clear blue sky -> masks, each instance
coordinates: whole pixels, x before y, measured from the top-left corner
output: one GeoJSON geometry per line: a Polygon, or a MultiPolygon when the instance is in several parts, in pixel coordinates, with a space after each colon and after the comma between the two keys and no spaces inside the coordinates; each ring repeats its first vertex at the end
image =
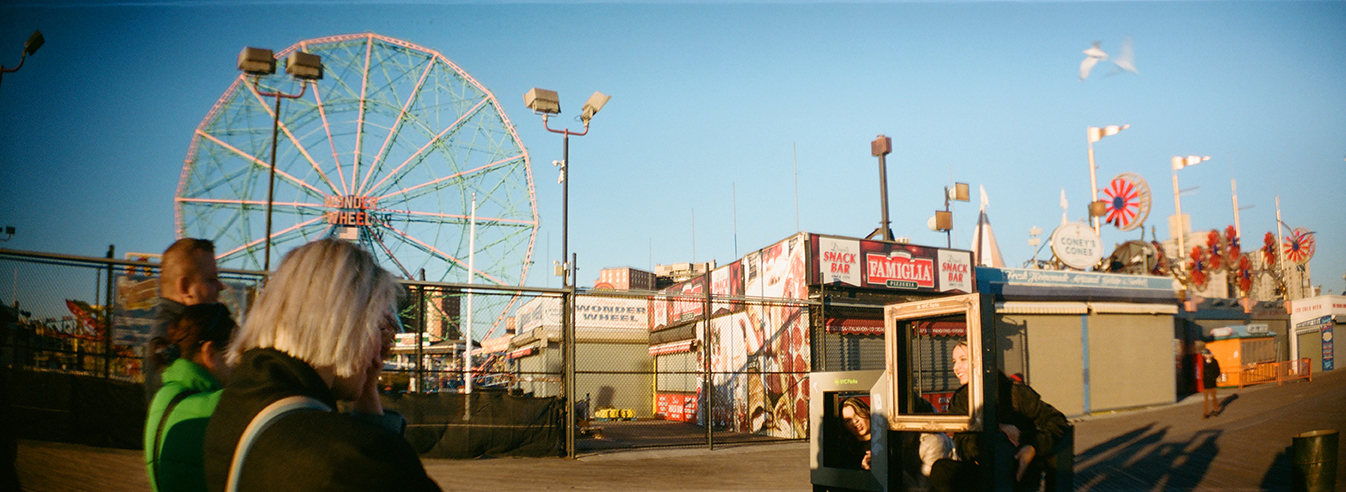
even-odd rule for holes
{"type": "MultiPolygon", "coordinates": [[[[42,29],[48,43],[17,73],[5,75],[0,92],[0,223],[19,230],[4,248],[100,256],[114,243],[118,252],[159,252],[173,240],[173,198],[193,130],[237,75],[234,59],[244,45],[282,49],[304,39],[372,31],[439,50],[496,94],[532,155],[542,224],[530,286],[559,286],[549,267],[560,255],[560,187],[550,161],[561,156],[561,138],[545,131],[520,98],[531,86],[557,90],[568,119],[594,89],[614,96],[585,137],[571,139],[571,250],[580,254],[580,285],[590,285],[601,267],[716,260],[723,263],[801,230],[864,237],[879,221],[877,167],[868,145],[880,133],[894,139],[888,169],[893,230],[916,243],[943,246],[946,237],[925,227],[950,179],[972,184],[973,202],[956,204],[956,247],[968,248],[977,215],[976,187],[985,185],[990,201],[988,212],[1007,263],[1017,267],[1030,258],[1029,227],[1051,231],[1060,221],[1059,195],[1064,188],[1072,221],[1083,218],[1089,195],[1085,127],[1129,123],[1132,128],[1095,144],[1100,188],[1122,171],[1143,175],[1155,194],[1149,221],[1164,239],[1173,209],[1170,156],[1209,155],[1212,160],[1179,172],[1182,188],[1200,187],[1181,202],[1196,229],[1223,228],[1233,222],[1229,179],[1238,179],[1246,251],[1273,227],[1278,194],[1285,223],[1318,231],[1313,283],[1340,294],[1346,269],[1346,221],[1339,212],[1346,165],[1346,2],[1118,2],[614,3],[395,3],[255,2],[239,7],[220,2],[146,1],[106,7],[65,1],[0,7],[0,64],[13,66],[31,30],[42,29]],[[1110,75],[1112,64],[1101,63],[1085,83],[1077,79],[1082,53],[1095,40],[1115,53],[1125,35],[1133,38],[1139,74],[1110,75]],[[797,148],[798,217],[796,207],[792,148],[797,148]]],[[[1140,236],[1108,227],[1102,238],[1109,245],[1140,236]]]]}

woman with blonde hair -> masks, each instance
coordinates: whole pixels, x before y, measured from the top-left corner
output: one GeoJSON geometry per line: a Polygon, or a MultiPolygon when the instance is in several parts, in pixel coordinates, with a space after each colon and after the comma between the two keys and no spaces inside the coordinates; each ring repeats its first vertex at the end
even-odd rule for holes
{"type": "Polygon", "coordinates": [[[395,311],[401,287],[367,252],[346,241],[325,238],[289,251],[261,293],[227,353],[236,368],[206,432],[206,478],[211,491],[238,490],[438,490],[438,486],[427,476],[417,454],[400,434],[406,423],[398,414],[384,414],[377,390],[377,378],[399,323],[395,311]],[[336,413],[337,401],[352,402],[353,413],[336,413]]]}

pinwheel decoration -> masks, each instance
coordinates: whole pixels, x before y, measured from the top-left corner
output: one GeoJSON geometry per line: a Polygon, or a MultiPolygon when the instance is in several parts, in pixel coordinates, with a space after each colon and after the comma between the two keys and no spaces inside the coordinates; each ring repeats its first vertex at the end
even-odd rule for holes
{"type": "Polygon", "coordinates": [[[1224,256],[1224,249],[1221,235],[1216,230],[1212,229],[1208,234],[1206,244],[1209,250],[1209,268],[1213,271],[1217,271],[1221,269],[1224,256]]]}
{"type": "Polygon", "coordinates": [[[1285,240],[1284,247],[1286,259],[1298,265],[1306,264],[1313,256],[1316,248],[1313,232],[1301,227],[1302,228],[1295,228],[1292,232],[1285,240]]]}
{"type": "Polygon", "coordinates": [[[1252,286],[1251,261],[1246,256],[1240,258],[1239,262],[1238,277],[1239,287],[1240,291],[1244,293],[1246,297],[1252,286]]]}
{"type": "Polygon", "coordinates": [[[1189,269],[1191,273],[1190,276],[1192,283],[1198,287],[1202,287],[1206,282],[1206,256],[1204,248],[1197,246],[1192,248],[1190,255],[1191,261],[1189,269]]]}
{"type": "Polygon", "coordinates": [[[1128,231],[1141,226],[1149,215],[1151,200],[1150,190],[1146,182],[1138,175],[1131,173],[1122,173],[1113,179],[1104,193],[1107,197],[1106,201],[1108,205],[1105,217],[1107,222],[1124,231],[1128,231]]]}
{"type": "Polygon", "coordinates": [[[1275,248],[1277,243],[1275,235],[1271,232],[1267,232],[1264,237],[1264,245],[1261,250],[1263,255],[1264,263],[1269,267],[1275,265],[1277,258],[1277,252],[1275,248]]]}
{"type": "Polygon", "coordinates": [[[1226,245],[1225,256],[1225,262],[1232,268],[1240,264],[1239,260],[1241,256],[1241,250],[1240,241],[1236,230],[1233,226],[1229,226],[1225,229],[1224,240],[1226,245]]]}

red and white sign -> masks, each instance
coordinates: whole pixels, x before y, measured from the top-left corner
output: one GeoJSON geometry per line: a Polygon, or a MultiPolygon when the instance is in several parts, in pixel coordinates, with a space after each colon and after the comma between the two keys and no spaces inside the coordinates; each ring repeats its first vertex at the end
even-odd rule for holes
{"type": "Polygon", "coordinates": [[[845,240],[826,237],[819,237],[818,241],[819,249],[818,255],[821,278],[823,284],[831,284],[837,282],[859,287],[861,285],[860,256],[860,245],[858,240],[845,240]]]}
{"type": "Polygon", "coordinates": [[[894,288],[904,288],[911,289],[935,287],[934,274],[934,261],[930,258],[916,258],[906,251],[892,251],[887,255],[872,253],[866,254],[867,283],[894,288]]]}
{"type": "Polygon", "coordinates": [[[695,394],[656,394],[656,415],[665,419],[670,420],[686,422],[692,422],[696,420],[697,404],[697,398],[695,394]]]}
{"type": "Polygon", "coordinates": [[[971,258],[971,254],[967,252],[947,250],[940,249],[937,253],[937,258],[939,266],[939,292],[946,292],[954,291],[964,293],[973,293],[973,272],[971,258]]]}

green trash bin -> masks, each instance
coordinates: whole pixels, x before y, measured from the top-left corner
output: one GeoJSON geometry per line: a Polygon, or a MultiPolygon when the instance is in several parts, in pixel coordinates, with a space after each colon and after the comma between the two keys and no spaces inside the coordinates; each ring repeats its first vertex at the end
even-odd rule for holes
{"type": "Polygon", "coordinates": [[[1339,432],[1335,430],[1317,430],[1299,434],[1293,437],[1292,453],[1293,465],[1291,483],[1293,491],[1302,491],[1313,492],[1334,490],[1336,479],[1336,469],[1338,458],[1338,442],[1339,432]]]}

